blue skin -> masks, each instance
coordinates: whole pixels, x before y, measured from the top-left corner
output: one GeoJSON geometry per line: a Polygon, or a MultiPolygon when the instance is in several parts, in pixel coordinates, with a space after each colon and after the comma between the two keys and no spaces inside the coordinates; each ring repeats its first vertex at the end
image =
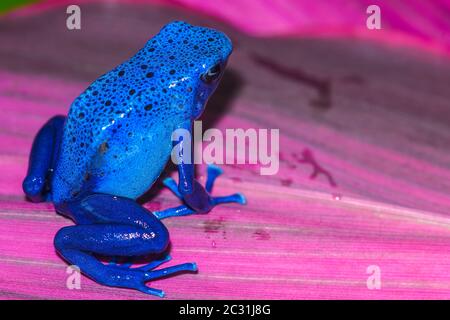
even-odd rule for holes
{"type": "Polygon", "coordinates": [[[136,199],[147,191],[158,178],[170,157],[172,147],[178,143],[183,150],[183,140],[172,143],[171,134],[177,128],[191,129],[194,120],[200,116],[209,97],[216,88],[232,50],[232,43],[223,33],[207,28],[192,26],[183,22],[174,22],[167,25],[130,59],[96,80],[72,103],[68,116],[55,116],[46,123],[36,136],[31,152],[28,173],[23,183],[23,189],[29,199],[36,202],[53,201],[57,212],[72,219],[77,225],[62,228],[55,236],[54,244],[59,254],[69,263],[78,266],[85,275],[104,285],[136,289],[148,294],[163,296],[163,291],[148,287],[145,282],[180,272],[196,272],[196,263],[187,263],[156,270],[152,270],[171,258],[164,255],[169,243],[169,232],[160,220],[168,217],[208,213],[216,204],[232,202],[244,204],[246,199],[239,193],[222,197],[211,197],[211,191],[216,177],[223,172],[217,166],[209,166],[206,188],[194,179],[194,165],[180,153],[178,166],[179,184],[169,177],[163,182],[185,204],[159,212],[150,212],[137,203],[136,199]],[[132,268],[130,263],[105,265],[97,259],[98,255],[127,258],[152,255],[161,257],[142,267],[132,268]]]}

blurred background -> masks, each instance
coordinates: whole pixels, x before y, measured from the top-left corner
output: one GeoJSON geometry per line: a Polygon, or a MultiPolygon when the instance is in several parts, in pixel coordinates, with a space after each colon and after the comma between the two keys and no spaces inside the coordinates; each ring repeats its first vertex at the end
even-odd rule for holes
{"type": "MultiPolygon", "coordinates": [[[[47,298],[90,299],[153,298],[128,290],[102,287],[83,277],[82,290],[67,290],[64,262],[54,253],[52,239],[57,230],[71,222],[55,214],[51,204],[32,204],[25,201],[21,187],[34,134],[54,114],[65,114],[72,101],[96,78],[131,56],[168,22],[178,20],[219,29],[231,38],[235,48],[222,82],[202,117],[204,128],[280,128],[280,171],[274,176],[260,176],[259,165],[224,165],[225,174],[218,182],[215,192],[219,194],[242,191],[250,201],[246,207],[231,205],[216,208],[209,214],[165,221],[171,233],[173,263],[196,261],[201,269],[197,275],[184,275],[155,282],[152,286],[165,289],[169,298],[202,299],[269,299],[340,298],[379,299],[402,298],[450,298],[450,90],[450,1],[386,1],[220,0],[26,1],[0,0],[0,162],[3,172],[0,178],[0,296],[7,298],[47,298]],[[81,30],[69,30],[66,25],[68,6],[74,4],[81,8],[81,30]],[[381,271],[381,289],[369,288],[367,269],[376,265],[381,271]],[[378,5],[380,29],[374,28],[371,5],[378,5]]],[[[143,200],[150,211],[170,207],[178,203],[168,191],[156,186],[143,200]]]]}

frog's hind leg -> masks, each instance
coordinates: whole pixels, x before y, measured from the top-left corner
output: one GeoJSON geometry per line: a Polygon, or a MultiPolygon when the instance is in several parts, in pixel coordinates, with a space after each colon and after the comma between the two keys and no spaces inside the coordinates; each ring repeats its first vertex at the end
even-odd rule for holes
{"type": "Polygon", "coordinates": [[[48,121],[40,130],[36,136],[33,143],[29,161],[28,173],[23,182],[23,189],[28,198],[34,202],[47,201],[49,192],[48,182],[49,176],[54,168],[58,151],[61,141],[64,123],[66,118],[65,116],[55,116],[48,121]]]}
{"type": "Polygon", "coordinates": [[[198,269],[195,263],[186,263],[156,270],[152,269],[169,260],[168,256],[160,260],[156,260],[145,266],[132,269],[131,264],[119,265],[104,264],[97,259],[95,255],[126,257],[136,257],[163,253],[167,248],[169,241],[169,234],[164,225],[150,212],[132,200],[103,194],[92,194],[80,200],[69,203],[56,209],[63,214],[70,215],[79,225],[62,228],[55,237],[55,247],[62,257],[71,264],[78,266],[83,273],[97,282],[109,286],[129,288],[135,289],[148,294],[163,296],[163,291],[147,287],[145,282],[180,272],[194,272],[198,269]]]}

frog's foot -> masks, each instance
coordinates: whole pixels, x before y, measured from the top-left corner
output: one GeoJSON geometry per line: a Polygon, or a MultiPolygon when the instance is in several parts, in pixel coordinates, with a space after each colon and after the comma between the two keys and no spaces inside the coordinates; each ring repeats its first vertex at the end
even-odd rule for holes
{"type": "MultiPolygon", "coordinates": [[[[207,180],[204,188],[207,194],[207,203],[202,204],[202,210],[195,210],[185,204],[177,207],[155,212],[154,215],[160,219],[176,216],[183,216],[198,213],[205,213],[210,211],[215,205],[226,203],[238,203],[243,205],[246,204],[246,199],[244,195],[240,193],[236,193],[228,196],[214,197],[210,195],[212,191],[215,181],[223,172],[223,171],[220,167],[210,164],[207,169],[207,180]]],[[[185,201],[187,197],[183,197],[179,191],[177,184],[174,179],[169,177],[169,178],[164,179],[163,184],[170,190],[180,199],[185,201]]],[[[191,196],[196,197],[195,193],[191,196]]]]}
{"type": "Polygon", "coordinates": [[[103,278],[97,281],[105,285],[126,288],[135,289],[144,293],[154,295],[161,297],[165,296],[164,291],[147,286],[146,282],[154,280],[182,272],[194,272],[198,271],[196,263],[186,263],[173,266],[156,270],[152,270],[171,259],[169,258],[165,259],[154,261],[146,265],[135,268],[131,268],[131,263],[129,263],[118,265],[108,265],[106,271],[103,271],[103,278]]]}
{"type": "Polygon", "coordinates": [[[156,270],[154,269],[172,259],[168,254],[161,259],[153,261],[145,265],[133,268],[132,267],[133,263],[131,261],[120,264],[114,261],[110,262],[109,266],[116,269],[115,272],[117,279],[126,279],[126,281],[121,281],[115,284],[110,282],[104,284],[120,287],[135,289],[144,293],[154,295],[161,297],[165,297],[165,293],[162,290],[149,287],[144,283],[181,272],[196,272],[198,269],[196,263],[186,263],[173,266],[156,270]],[[121,275],[124,270],[125,278],[121,275]]]}

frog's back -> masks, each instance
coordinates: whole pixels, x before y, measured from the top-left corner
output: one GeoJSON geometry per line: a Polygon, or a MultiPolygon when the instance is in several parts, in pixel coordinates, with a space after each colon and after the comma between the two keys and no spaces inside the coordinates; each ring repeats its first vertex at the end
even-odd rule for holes
{"type": "Polygon", "coordinates": [[[225,48],[224,55],[228,54],[231,49],[229,39],[222,34],[210,29],[194,27],[182,22],[175,22],[165,27],[129,60],[102,76],[93,83],[72,103],[66,123],[58,160],[52,182],[52,200],[57,203],[71,198],[84,191],[104,192],[134,198],[143,193],[160,173],[170,155],[171,145],[170,137],[176,125],[192,117],[192,107],[195,103],[196,83],[205,61],[216,58],[210,53],[219,51],[225,48]],[[200,43],[209,43],[203,47],[200,43]]]}

